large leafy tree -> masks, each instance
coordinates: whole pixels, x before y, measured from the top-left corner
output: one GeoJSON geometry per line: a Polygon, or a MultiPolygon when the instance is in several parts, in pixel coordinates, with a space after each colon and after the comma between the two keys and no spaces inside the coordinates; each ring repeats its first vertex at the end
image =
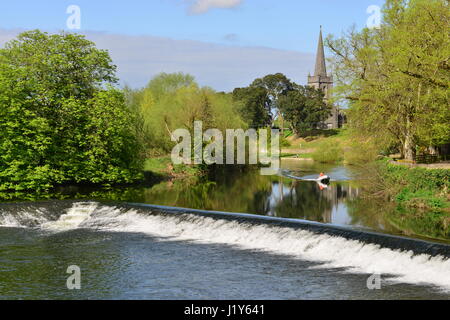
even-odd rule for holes
{"type": "Polygon", "coordinates": [[[144,89],[134,91],[126,88],[127,103],[139,119],[137,130],[146,148],[148,155],[164,155],[171,152],[175,144],[171,138],[174,130],[182,128],[188,130],[194,135],[194,121],[202,121],[203,130],[212,129],[218,129],[225,133],[225,129],[242,128],[246,127],[246,123],[242,120],[240,112],[243,104],[234,101],[232,94],[218,93],[211,88],[199,86],[191,75],[181,73],[167,74],[163,73],[155,76],[144,89]]]}
{"type": "Polygon", "coordinates": [[[448,34],[450,27],[450,8],[447,0],[387,0],[383,12],[383,22],[380,29],[376,30],[363,29],[360,33],[353,30],[341,39],[328,39],[328,45],[334,53],[336,77],[339,85],[337,91],[343,93],[342,97],[350,101],[350,109],[348,113],[351,127],[360,134],[373,137],[383,148],[395,144],[406,159],[412,160],[418,148],[442,145],[450,141],[450,108],[448,108],[450,75],[449,61],[450,51],[450,38],[448,34]]]}
{"type": "Polygon", "coordinates": [[[286,76],[280,73],[278,73],[265,76],[265,77],[255,79],[250,86],[243,88],[238,88],[233,91],[233,97],[235,101],[240,101],[243,105],[241,112],[244,118],[251,127],[260,127],[271,126],[277,117],[283,119],[278,106],[281,97],[285,95],[291,90],[293,89],[294,83],[289,80],[286,76]]]}
{"type": "Polygon", "coordinates": [[[286,95],[289,91],[293,90],[294,83],[283,74],[281,73],[274,74],[268,75],[264,77],[256,79],[251,85],[251,87],[262,88],[266,90],[267,94],[267,98],[269,102],[268,112],[273,121],[276,117],[280,117],[281,122],[283,123],[283,116],[280,111],[279,104],[280,98],[286,95]]]}
{"type": "Polygon", "coordinates": [[[165,95],[173,93],[177,90],[184,87],[188,87],[195,84],[195,78],[191,75],[179,72],[180,73],[161,73],[154,77],[148,84],[144,92],[151,92],[155,100],[159,100],[165,95]]]}
{"type": "Polygon", "coordinates": [[[236,88],[233,92],[233,99],[242,103],[242,105],[240,109],[243,120],[247,122],[251,128],[260,128],[268,126],[271,124],[272,119],[269,112],[270,108],[270,100],[268,97],[268,93],[266,89],[259,87],[247,87],[243,88],[236,88]]]}
{"type": "Polygon", "coordinates": [[[140,177],[139,147],[136,141],[134,120],[131,113],[126,106],[123,94],[111,86],[116,82],[115,69],[107,52],[96,48],[94,44],[80,35],[70,34],[59,34],[51,35],[38,31],[29,31],[21,34],[0,50],[0,190],[45,190],[62,183],[119,183],[130,182],[140,177]]]}
{"type": "Polygon", "coordinates": [[[306,132],[315,128],[329,117],[331,108],[324,100],[324,95],[323,91],[307,86],[294,85],[293,89],[279,99],[279,108],[284,117],[291,125],[291,127],[296,134],[300,136],[306,133],[306,132]]]}

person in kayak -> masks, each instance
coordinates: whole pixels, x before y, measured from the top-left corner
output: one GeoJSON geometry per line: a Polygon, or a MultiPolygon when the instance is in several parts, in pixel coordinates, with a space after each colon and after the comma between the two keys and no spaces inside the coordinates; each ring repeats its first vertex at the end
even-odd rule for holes
{"type": "Polygon", "coordinates": [[[322,172],[322,174],[321,172],[317,180],[317,181],[323,184],[328,184],[330,181],[330,177],[326,175],[322,172]]]}

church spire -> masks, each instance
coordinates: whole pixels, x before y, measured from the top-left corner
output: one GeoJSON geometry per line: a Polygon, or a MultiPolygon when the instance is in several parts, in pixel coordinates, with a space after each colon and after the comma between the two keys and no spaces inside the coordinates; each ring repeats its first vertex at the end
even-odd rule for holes
{"type": "Polygon", "coordinates": [[[322,33],[322,25],[320,28],[320,32],[318,46],[316,60],[315,71],[314,76],[321,76],[326,77],[327,75],[325,59],[324,49],[322,33]]]}

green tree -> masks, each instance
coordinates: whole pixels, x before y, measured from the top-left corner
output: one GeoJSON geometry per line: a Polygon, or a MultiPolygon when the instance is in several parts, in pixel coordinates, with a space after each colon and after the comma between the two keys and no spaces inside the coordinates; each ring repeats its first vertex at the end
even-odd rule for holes
{"type": "Polygon", "coordinates": [[[282,129],[283,131],[284,123],[283,116],[279,108],[279,99],[293,89],[294,83],[283,74],[278,73],[265,76],[266,77],[256,79],[250,86],[253,87],[261,88],[265,89],[267,93],[267,97],[270,102],[268,112],[273,121],[277,117],[281,117],[282,129]]]}
{"type": "Polygon", "coordinates": [[[349,118],[351,127],[361,134],[372,137],[383,149],[395,144],[406,159],[412,160],[417,149],[448,143],[450,138],[450,111],[448,107],[450,75],[449,69],[450,41],[448,34],[450,27],[450,10],[447,0],[387,0],[383,12],[383,22],[379,30],[371,30],[365,29],[360,32],[353,30],[341,39],[328,38],[327,44],[334,53],[336,77],[339,85],[337,89],[350,103],[349,118]]]}
{"type": "Polygon", "coordinates": [[[324,100],[324,95],[323,91],[307,86],[294,85],[292,90],[279,98],[279,108],[285,119],[290,122],[292,128],[295,133],[300,136],[310,130],[317,128],[318,124],[326,120],[330,115],[331,108],[324,100]]]}
{"type": "Polygon", "coordinates": [[[143,121],[141,128],[146,142],[147,154],[156,156],[165,155],[170,152],[175,144],[170,138],[173,131],[180,128],[188,129],[193,135],[194,121],[203,121],[203,130],[214,128],[218,129],[225,133],[226,129],[242,128],[246,126],[239,113],[239,104],[234,101],[231,94],[218,93],[208,87],[200,88],[190,75],[178,73],[174,74],[162,74],[155,76],[143,90],[127,92],[129,107],[136,113],[136,117],[143,121]]]}
{"type": "Polygon", "coordinates": [[[251,128],[255,128],[268,127],[271,123],[272,119],[268,111],[270,108],[270,100],[268,97],[268,93],[266,89],[259,87],[247,87],[243,88],[238,88],[234,89],[233,94],[233,99],[238,102],[242,103],[240,110],[243,120],[247,122],[251,128]]]}
{"type": "Polygon", "coordinates": [[[159,100],[161,98],[165,95],[172,93],[179,89],[183,87],[187,87],[195,84],[195,80],[193,76],[179,72],[180,73],[173,73],[169,74],[165,73],[161,73],[156,76],[151,80],[147,86],[147,88],[152,94],[155,100],[159,100]]]}
{"type": "Polygon", "coordinates": [[[96,48],[94,44],[80,35],[70,34],[61,34],[51,35],[38,31],[31,31],[20,34],[16,39],[9,42],[0,51],[0,190],[47,190],[58,184],[75,182],[90,183],[113,183],[132,182],[140,177],[139,150],[134,133],[134,119],[125,104],[123,94],[109,86],[104,85],[116,83],[115,68],[107,52],[96,48]]]}

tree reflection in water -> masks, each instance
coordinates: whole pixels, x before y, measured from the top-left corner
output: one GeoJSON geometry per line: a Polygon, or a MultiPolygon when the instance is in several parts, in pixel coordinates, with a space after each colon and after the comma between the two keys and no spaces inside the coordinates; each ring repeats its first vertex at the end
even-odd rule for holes
{"type": "MultiPolygon", "coordinates": [[[[402,211],[390,202],[363,198],[357,181],[351,181],[349,171],[344,167],[322,167],[309,164],[292,172],[294,175],[311,178],[317,177],[317,172],[329,172],[334,181],[326,188],[313,181],[303,181],[280,176],[261,176],[258,170],[219,172],[207,179],[196,178],[189,180],[163,182],[150,187],[130,187],[99,189],[91,189],[75,187],[44,197],[54,199],[82,199],[133,202],[209,210],[246,213],[307,220],[361,228],[403,235],[417,235],[425,237],[446,239],[450,238],[447,227],[436,225],[431,221],[422,221],[419,214],[417,219],[405,219],[402,211]]],[[[37,196],[29,201],[41,199],[37,196]]]]}

